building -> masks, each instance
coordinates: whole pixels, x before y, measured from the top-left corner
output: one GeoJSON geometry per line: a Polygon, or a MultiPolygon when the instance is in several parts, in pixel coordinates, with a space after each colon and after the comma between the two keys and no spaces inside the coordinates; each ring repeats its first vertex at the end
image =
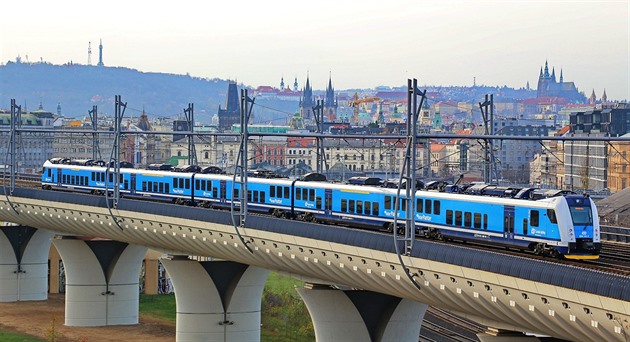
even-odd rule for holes
{"type": "MultiPolygon", "coordinates": [[[[595,141],[572,141],[565,144],[565,186],[572,190],[591,190],[598,191],[609,190],[608,178],[611,173],[617,176],[615,187],[620,187],[623,177],[618,177],[617,165],[623,165],[623,152],[617,151],[607,143],[595,141]],[[615,163],[612,172],[609,168],[609,155],[614,153],[615,163]]],[[[572,113],[570,117],[570,132],[572,136],[605,137],[617,137],[630,133],[630,106],[626,104],[618,104],[613,106],[606,106],[602,108],[581,112],[572,113]]],[[[625,146],[618,144],[621,150],[625,150],[625,146]]]]}
{"type": "Polygon", "coordinates": [[[337,113],[338,103],[336,99],[331,77],[330,76],[328,85],[326,89],[325,97],[324,102],[324,115],[328,121],[336,121],[337,117],[337,113]]]}
{"type": "Polygon", "coordinates": [[[302,92],[302,97],[299,104],[300,112],[302,118],[308,122],[314,122],[314,118],[313,107],[315,105],[312,88],[310,82],[309,76],[307,76],[306,84],[302,92]]]}
{"type": "MultiPolygon", "coordinates": [[[[38,110],[21,114],[21,128],[32,130],[27,132],[22,132],[17,138],[16,148],[17,152],[15,157],[17,162],[17,172],[35,172],[40,171],[44,162],[53,156],[53,142],[55,138],[53,132],[44,132],[45,129],[53,129],[55,117],[53,113],[43,110],[41,104],[38,110]]],[[[0,149],[3,151],[2,156],[7,157],[11,137],[9,132],[11,124],[11,113],[8,111],[0,111],[0,128],[4,131],[0,133],[0,149]]],[[[0,164],[5,164],[5,160],[1,160],[0,164]]]]}
{"type": "Polygon", "coordinates": [[[546,60],[544,67],[541,67],[538,81],[537,98],[550,97],[558,97],[567,99],[571,103],[584,103],[586,100],[585,96],[579,92],[574,82],[565,82],[562,69],[560,72],[559,81],[556,81],[555,67],[554,69],[553,67],[550,75],[548,65],[546,60]]]}
{"type": "Polygon", "coordinates": [[[239,97],[237,86],[235,82],[229,82],[228,89],[226,99],[226,105],[223,109],[220,105],[217,114],[219,121],[219,129],[222,131],[231,130],[232,125],[241,123],[240,122],[241,113],[239,97]]]}

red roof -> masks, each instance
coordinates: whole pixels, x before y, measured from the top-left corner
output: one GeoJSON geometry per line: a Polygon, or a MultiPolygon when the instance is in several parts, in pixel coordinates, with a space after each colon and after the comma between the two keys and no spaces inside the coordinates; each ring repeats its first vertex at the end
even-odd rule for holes
{"type": "Polygon", "coordinates": [[[568,102],[566,98],[556,97],[541,97],[539,98],[535,98],[523,100],[522,99],[519,103],[527,105],[549,105],[553,104],[564,105],[568,102]]]}

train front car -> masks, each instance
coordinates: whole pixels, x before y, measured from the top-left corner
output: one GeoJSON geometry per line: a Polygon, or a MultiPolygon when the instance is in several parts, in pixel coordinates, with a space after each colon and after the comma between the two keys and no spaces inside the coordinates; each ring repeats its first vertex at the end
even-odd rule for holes
{"type": "Polygon", "coordinates": [[[562,232],[562,239],[564,243],[559,252],[567,259],[588,260],[594,260],[599,258],[599,253],[601,248],[599,219],[596,207],[592,200],[588,197],[580,195],[565,195],[563,201],[559,201],[556,210],[558,214],[558,223],[562,232]]]}

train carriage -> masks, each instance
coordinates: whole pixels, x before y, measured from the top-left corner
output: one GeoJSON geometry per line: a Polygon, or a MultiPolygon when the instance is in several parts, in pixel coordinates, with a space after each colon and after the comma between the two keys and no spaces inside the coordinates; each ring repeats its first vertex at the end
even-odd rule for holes
{"type": "MultiPolygon", "coordinates": [[[[532,250],[538,254],[557,255],[575,259],[597,259],[601,245],[597,209],[588,197],[561,191],[535,193],[532,189],[506,189],[484,185],[475,185],[470,193],[418,190],[414,195],[414,219],[418,234],[437,239],[490,242],[514,248],[532,250]]],[[[241,194],[241,184],[230,175],[120,168],[120,194],[133,197],[176,202],[175,203],[227,209],[241,203],[233,201],[244,195],[248,203],[248,210],[283,217],[380,230],[402,230],[407,212],[407,202],[398,196],[396,189],[377,186],[370,184],[360,185],[325,182],[323,176],[300,180],[248,177],[247,194],[241,194]],[[394,227],[394,217],[398,219],[398,226],[394,227]]],[[[44,165],[42,176],[42,188],[101,193],[113,186],[113,172],[102,166],[72,165],[47,161],[44,165]]]]}

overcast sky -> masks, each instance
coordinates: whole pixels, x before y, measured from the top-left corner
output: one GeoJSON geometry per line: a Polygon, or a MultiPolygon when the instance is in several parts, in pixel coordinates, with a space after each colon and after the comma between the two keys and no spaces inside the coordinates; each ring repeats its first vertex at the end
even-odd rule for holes
{"type": "Polygon", "coordinates": [[[98,43],[102,38],[104,64],[148,71],[234,79],[249,85],[278,85],[281,77],[291,85],[296,76],[302,88],[308,71],[315,89],[325,89],[330,71],[335,89],[366,88],[381,85],[396,86],[406,84],[407,78],[417,78],[420,84],[471,86],[475,77],[477,84],[524,87],[528,81],[535,89],[540,68],[546,60],[559,71],[563,69],[565,81],[573,81],[588,97],[593,89],[599,99],[605,87],[609,99],[630,99],[629,1],[376,1],[319,0],[315,1],[187,1],[126,1],[112,0],[94,1],[9,1],[2,4],[0,60],[3,64],[19,55],[32,62],[41,60],[55,64],[69,62],[88,64],[88,42],[92,41],[92,65],[98,61],[98,43]]]}

